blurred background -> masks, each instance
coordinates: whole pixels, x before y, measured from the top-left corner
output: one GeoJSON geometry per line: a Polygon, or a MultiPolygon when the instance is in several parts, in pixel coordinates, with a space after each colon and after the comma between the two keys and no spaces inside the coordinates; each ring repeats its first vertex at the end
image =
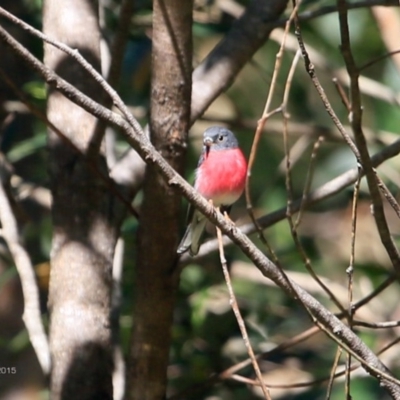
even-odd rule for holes
{"type": "MultiPolygon", "coordinates": [[[[248,355],[230,304],[217,252],[205,256],[188,262],[182,273],[176,309],[169,372],[169,395],[171,399],[246,400],[264,398],[255,385],[251,364],[235,368],[248,355]]],[[[313,325],[305,311],[262,275],[239,250],[227,246],[226,253],[236,295],[256,354],[265,353],[259,362],[266,381],[272,385],[272,399],[325,399],[337,345],[322,333],[310,332],[313,325]],[[308,340],[295,339],[308,332],[308,340]]],[[[287,132],[291,163],[292,194],[287,192],[282,113],[277,113],[266,121],[252,171],[250,191],[254,214],[259,217],[285,207],[289,198],[301,198],[309,182],[311,191],[357,165],[354,156],[337,131],[309,77],[300,58],[295,70],[287,106],[290,115],[287,132]]],[[[51,233],[49,180],[47,172],[46,127],[29,109],[2,76],[0,80],[0,159],[10,177],[9,191],[26,246],[34,264],[41,292],[43,319],[47,320],[47,295],[51,233]]],[[[376,7],[377,1],[348,12],[352,46],[357,66],[362,67],[360,81],[364,111],[363,124],[371,155],[397,140],[400,133],[400,54],[384,57],[389,52],[400,50],[400,7],[376,7]]],[[[282,41],[284,20],[278,21],[270,39],[244,68],[227,92],[221,95],[192,127],[186,179],[192,183],[201,147],[201,135],[206,127],[215,124],[229,126],[237,135],[245,154],[249,155],[258,121],[262,116],[271,83],[276,57],[282,41]]],[[[4,243],[0,240],[0,399],[46,399],[46,386],[22,320],[23,302],[18,275],[4,243]],[[15,367],[17,373],[4,373],[3,368],[15,367]]],[[[312,267],[346,309],[348,305],[348,268],[350,260],[353,186],[349,187],[304,211],[298,230],[300,243],[312,267]]],[[[303,38],[321,84],[340,120],[349,132],[348,112],[332,79],[347,92],[348,80],[339,46],[340,40],[338,17],[332,0],[304,0],[299,8],[303,38]]],[[[118,91],[143,126],[147,123],[150,87],[151,24],[152,19],[151,0],[136,1],[118,91]]],[[[371,213],[368,187],[362,179],[358,203],[353,292],[354,303],[364,298],[387,279],[392,270],[391,263],[382,245],[371,213]]],[[[356,311],[355,320],[376,326],[354,326],[355,331],[376,353],[387,347],[380,357],[396,377],[400,374],[398,351],[400,310],[398,298],[398,284],[394,283],[356,311]],[[384,330],[379,323],[392,321],[384,330]]],[[[194,68],[226,33],[248,4],[246,0],[196,0],[194,12],[194,68]]],[[[286,219],[266,229],[264,235],[286,272],[331,310],[339,310],[311,276],[293,239],[286,219]]],[[[122,302],[120,321],[122,351],[126,350],[132,324],[131,304],[137,222],[133,216],[124,221],[122,236],[124,242],[122,302]]],[[[31,103],[45,112],[46,91],[44,82],[0,44],[0,67],[31,103]]],[[[288,35],[270,111],[281,106],[288,74],[298,46],[292,26],[288,35]]],[[[351,377],[352,399],[386,399],[386,395],[377,382],[359,368],[354,368],[351,377]]],[[[38,0],[3,0],[1,6],[35,27],[41,29],[42,2],[38,0]]],[[[378,168],[379,175],[396,198],[400,189],[399,158],[392,158],[378,168]]],[[[117,25],[119,1],[101,0],[105,42],[112,40],[117,25]]],[[[41,59],[43,47],[41,42],[2,19],[1,24],[41,59]]],[[[250,223],[244,196],[233,208],[232,217],[238,225],[250,223]]],[[[115,148],[116,157],[123,157],[129,145],[119,134],[110,130],[108,134],[115,148]]],[[[337,374],[329,399],[344,399],[344,374],[337,374]]],[[[400,222],[389,205],[384,203],[390,228],[396,240],[400,232],[400,222]]],[[[257,235],[250,236],[265,252],[266,248],[257,235]]],[[[342,371],[346,357],[342,354],[337,371],[342,371]]],[[[141,193],[135,198],[135,205],[140,209],[141,193]]],[[[182,231],[186,205],[182,204],[182,231]]],[[[209,226],[208,235],[214,239],[214,229],[209,226]]]]}

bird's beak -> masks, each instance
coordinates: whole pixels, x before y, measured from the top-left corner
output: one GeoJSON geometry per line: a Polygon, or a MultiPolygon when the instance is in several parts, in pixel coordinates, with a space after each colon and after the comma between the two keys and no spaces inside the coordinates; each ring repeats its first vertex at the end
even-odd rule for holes
{"type": "Polygon", "coordinates": [[[205,137],[203,141],[203,144],[207,147],[209,148],[212,144],[213,143],[213,139],[210,137],[205,137]]]}

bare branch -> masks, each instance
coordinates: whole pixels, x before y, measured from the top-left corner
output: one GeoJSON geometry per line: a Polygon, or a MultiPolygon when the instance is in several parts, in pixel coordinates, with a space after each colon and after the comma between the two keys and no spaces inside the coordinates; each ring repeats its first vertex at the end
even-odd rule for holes
{"type": "Polygon", "coordinates": [[[21,243],[16,220],[2,183],[1,181],[0,188],[0,219],[2,227],[1,233],[6,243],[13,258],[21,280],[24,298],[24,308],[23,319],[29,335],[30,340],[35,351],[43,372],[47,375],[50,371],[50,353],[49,344],[41,318],[39,298],[39,290],[37,284],[33,266],[27,252],[21,243]]]}
{"type": "Polygon", "coordinates": [[[370,193],[373,206],[373,214],[381,240],[390,258],[396,272],[400,279],[400,254],[391,236],[384,212],[382,200],[376,177],[367,146],[366,140],[362,128],[362,107],[361,98],[358,80],[359,76],[359,72],[352,54],[347,16],[347,6],[345,0],[337,0],[339,14],[339,18],[341,39],[341,50],[350,79],[351,113],[349,117],[357,146],[359,154],[359,161],[365,173],[370,193]]]}
{"type": "MultiPolygon", "coordinates": [[[[287,199],[287,218],[290,226],[291,234],[297,250],[300,255],[305,266],[310,275],[321,287],[328,295],[337,307],[344,312],[344,308],[340,302],[326,285],[322,281],[315,272],[311,264],[311,262],[299,238],[297,229],[298,223],[293,220],[292,208],[293,200],[293,190],[291,164],[290,154],[288,142],[288,128],[289,114],[287,110],[288,99],[292,81],[296,66],[301,53],[298,51],[293,59],[286,83],[281,107],[283,118],[283,137],[286,165],[286,188],[288,196],[287,199]]],[[[305,189],[307,190],[302,197],[303,199],[307,197],[308,191],[307,187],[312,183],[306,183],[305,189]]],[[[293,15],[297,12],[297,8],[295,8],[293,15]]]]}
{"type": "Polygon", "coordinates": [[[225,281],[229,292],[230,304],[235,316],[244,342],[250,359],[252,364],[259,384],[262,390],[265,399],[271,400],[270,394],[263,379],[258,362],[256,358],[248,335],[246,326],[240,311],[233,288],[233,287],[225,256],[224,253],[224,249],[222,241],[222,235],[221,231],[217,226],[217,236],[219,244],[219,248],[220,260],[225,281]]]}
{"type": "Polygon", "coordinates": [[[354,320],[352,325],[357,326],[364,327],[372,329],[385,329],[392,328],[400,326],[400,321],[389,321],[374,323],[364,321],[354,320]]]}
{"type": "MultiPolygon", "coordinates": [[[[133,13],[133,2],[129,0],[123,0],[121,3],[120,8],[118,24],[114,40],[111,46],[111,50],[108,48],[106,39],[104,37],[101,43],[105,50],[104,53],[108,55],[109,53],[109,60],[102,56],[103,69],[107,71],[102,73],[107,77],[107,81],[111,87],[115,89],[120,77],[121,67],[125,50],[125,47],[128,37],[130,25],[130,20],[133,13]]],[[[101,150],[101,146],[106,130],[106,123],[100,121],[99,120],[91,140],[90,153],[89,155],[95,155],[101,150]]],[[[111,98],[109,97],[104,99],[102,103],[107,107],[111,107],[112,103],[111,98]]],[[[101,19],[100,25],[104,25],[104,18],[101,19]]],[[[102,7],[99,11],[104,11],[102,7]]]]}
{"type": "MultiPolygon", "coordinates": [[[[348,279],[348,283],[347,287],[348,291],[348,304],[347,311],[348,313],[347,318],[349,327],[353,330],[353,318],[354,316],[353,299],[354,267],[355,263],[355,251],[356,239],[357,219],[357,215],[359,196],[360,184],[361,178],[360,173],[354,185],[352,204],[351,229],[351,240],[350,259],[348,269],[347,267],[346,272],[348,279]]],[[[345,390],[346,395],[346,399],[350,400],[351,398],[350,392],[351,382],[351,356],[348,352],[346,359],[345,390]]]]}
{"type": "MultiPolygon", "coordinates": [[[[298,41],[299,46],[303,56],[305,68],[311,79],[314,86],[317,91],[326,110],[328,114],[339,131],[343,138],[354,154],[357,160],[360,158],[358,149],[357,148],[349,134],[347,133],[332,107],[326,94],[320,83],[319,79],[316,73],[314,65],[311,61],[303,39],[298,16],[296,16],[295,19],[296,34],[298,41]]],[[[296,0],[294,0],[294,4],[297,4],[296,0]]]]}
{"type": "Polygon", "coordinates": [[[286,24],[283,36],[278,53],[277,52],[273,74],[269,90],[263,113],[257,124],[257,128],[253,140],[250,152],[248,164],[245,188],[246,206],[251,219],[260,236],[260,238],[276,264],[278,261],[277,257],[271,247],[268,243],[262,231],[262,227],[258,225],[257,221],[254,214],[250,191],[251,175],[262,133],[269,118],[274,114],[281,111],[281,107],[277,108],[276,110],[270,111],[270,108],[275,91],[277,80],[282,64],[282,60],[285,48],[287,35],[295,12],[293,10],[290,17],[286,24]]]}
{"type": "Polygon", "coordinates": [[[332,366],[330,375],[328,383],[326,398],[328,400],[331,398],[331,394],[334,381],[337,375],[336,371],[338,366],[339,361],[342,353],[342,348],[338,346],[333,364],[332,366]]]}

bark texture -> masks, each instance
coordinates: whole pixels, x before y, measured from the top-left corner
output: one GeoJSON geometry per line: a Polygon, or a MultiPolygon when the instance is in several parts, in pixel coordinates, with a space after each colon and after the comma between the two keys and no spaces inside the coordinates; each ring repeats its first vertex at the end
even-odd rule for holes
{"type": "MultiPolygon", "coordinates": [[[[49,304],[51,318],[50,331],[50,345],[53,364],[51,374],[51,399],[112,399],[112,363],[110,317],[111,274],[113,254],[116,240],[116,230],[112,224],[112,198],[104,184],[93,171],[89,163],[96,163],[97,167],[105,171],[105,161],[101,153],[92,154],[90,162],[65,143],[53,132],[49,132],[50,166],[53,200],[52,210],[54,227],[51,261],[49,304]]],[[[72,0],[60,2],[56,0],[46,0],[44,6],[44,33],[78,50],[96,69],[100,71],[100,35],[98,23],[98,2],[94,0],[72,0]]],[[[56,90],[50,88],[48,102],[48,118],[59,129],[84,153],[88,152],[97,122],[96,118],[68,100],[56,90]]],[[[65,54],[49,45],[45,45],[45,64],[90,97],[99,99],[99,86],[77,63],[65,54]]]]}
{"type": "MultiPolygon", "coordinates": [[[[128,398],[137,400],[164,399],[166,391],[166,376],[170,343],[170,334],[178,277],[174,272],[177,260],[176,249],[179,238],[180,195],[168,184],[153,165],[149,165],[146,171],[143,206],[141,211],[135,293],[134,324],[130,350],[131,360],[128,379],[128,398]]],[[[171,166],[182,173],[184,164],[186,149],[186,142],[190,121],[191,76],[192,68],[192,0],[154,0],[153,5],[153,36],[151,110],[150,135],[154,145],[171,166]]]]}

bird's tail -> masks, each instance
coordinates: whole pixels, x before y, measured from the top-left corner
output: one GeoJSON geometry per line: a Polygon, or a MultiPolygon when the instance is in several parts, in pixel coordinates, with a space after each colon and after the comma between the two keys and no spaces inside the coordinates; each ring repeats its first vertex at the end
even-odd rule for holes
{"type": "Polygon", "coordinates": [[[195,212],[191,223],[189,224],[177,250],[177,253],[180,254],[184,253],[189,250],[190,255],[194,256],[198,254],[201,242],[202,235],[204,231],[205,227],[207,221],[205,217],[200,214],[195,212]]]}

